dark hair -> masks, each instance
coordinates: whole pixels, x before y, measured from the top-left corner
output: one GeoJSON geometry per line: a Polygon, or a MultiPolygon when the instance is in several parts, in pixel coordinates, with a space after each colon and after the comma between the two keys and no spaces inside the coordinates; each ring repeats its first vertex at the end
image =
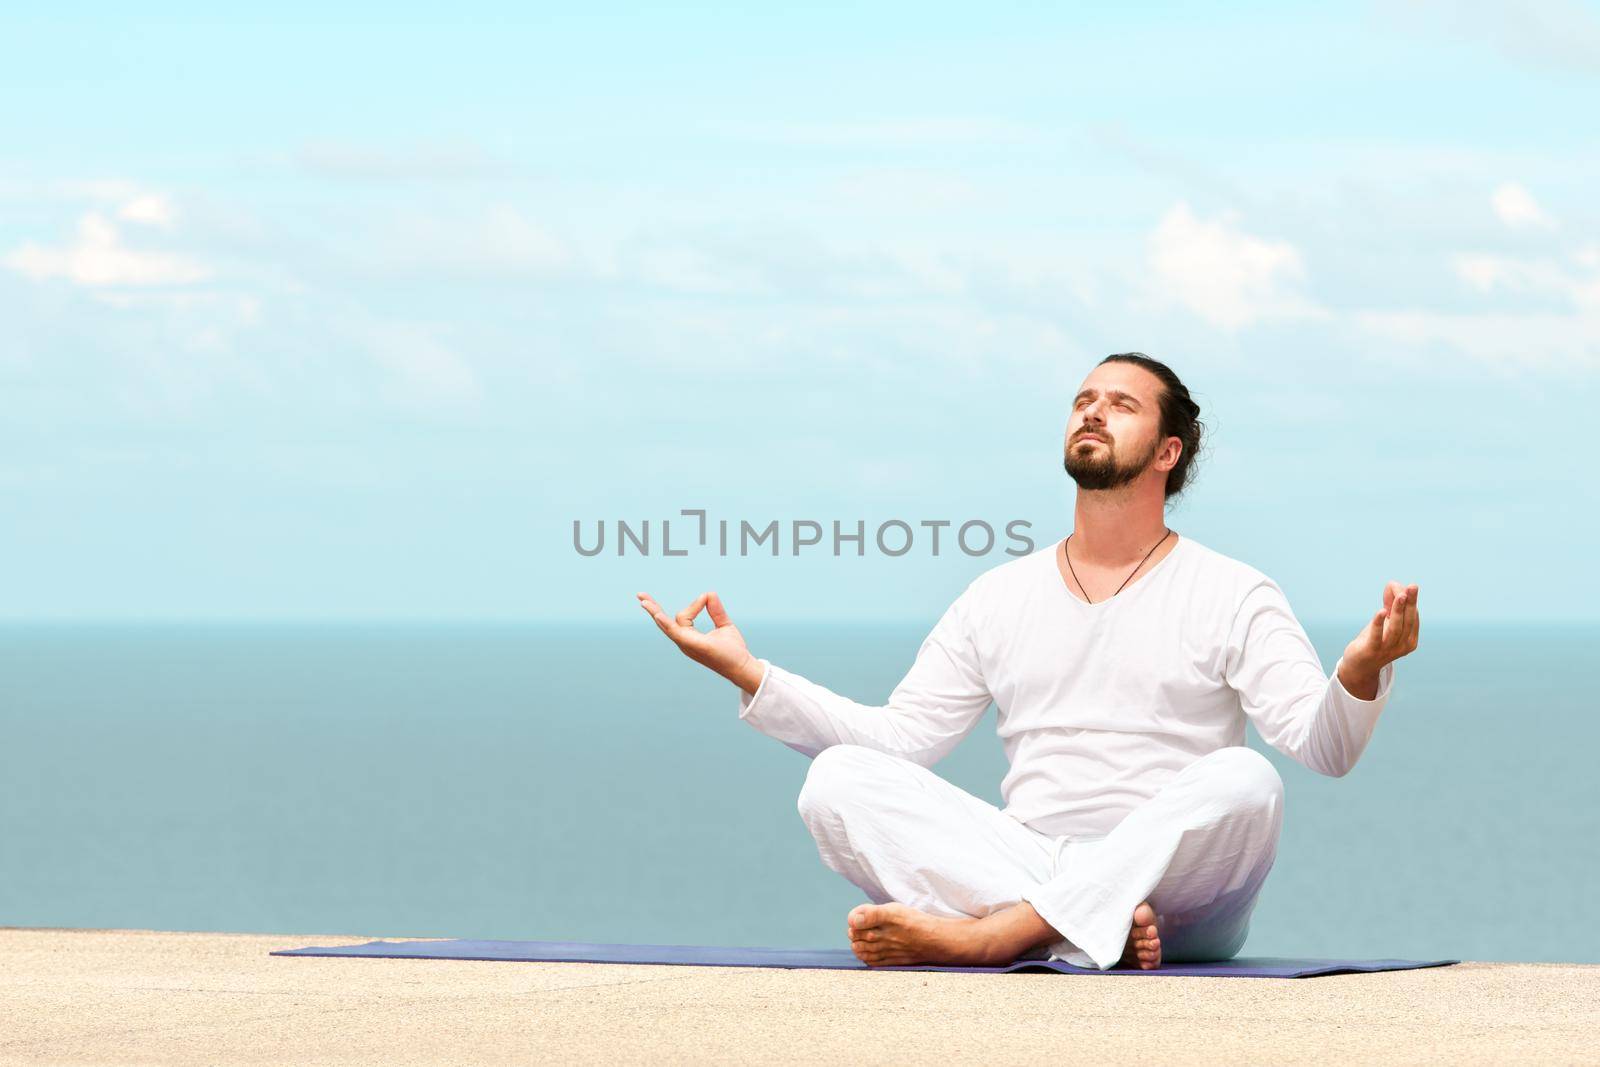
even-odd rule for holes
{"type": "Polygon", "coordinates": [[[1191,481],[1192,464],[1198,452],[1205,426],[1199,417],[1201,408],[1191,397],[1188,389],[1168,366],[1139,352],[1111,354],[1101,360],[1100,364],[1115,361],[1137,365],[1154,374],[1164,385],[1159,399],[1160,413],[1159,435],[1163,441],[1170,436],[1178,437],[1182,445],[1180,457],[1176,465],[1168,472],[1164,498],[1169,499],[1182,491],[1191,481]]]}

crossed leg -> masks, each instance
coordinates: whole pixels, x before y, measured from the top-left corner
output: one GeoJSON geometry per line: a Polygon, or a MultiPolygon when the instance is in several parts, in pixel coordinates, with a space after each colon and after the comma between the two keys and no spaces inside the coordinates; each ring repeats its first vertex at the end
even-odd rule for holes
{"type": "Polygon", "coordinates": [[[836,745],[815,756],[797,804],[825,864],[859,887],[878,908],[868,910],[918,941],[923,962],[965,963],[962,926],[1027,901],[1062,939],[1022,954],[1105,970],[1135,955],[1135,915],[1159,928],[1159,956],[1171,961],[1231,958],[1242,947],[1255,901],[1274,859],[1282,820],[1282,781],[1266,757],[1243,746],[1219,749],[1191,763],[1101,840],[1067,842],[1059,862],[1053,862],[1055,842],[917,764],[864,746],[836,745]]]}

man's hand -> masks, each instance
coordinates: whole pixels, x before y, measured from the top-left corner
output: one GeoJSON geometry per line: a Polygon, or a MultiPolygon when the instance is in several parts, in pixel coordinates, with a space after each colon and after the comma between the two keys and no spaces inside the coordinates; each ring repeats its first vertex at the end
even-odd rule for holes
{"type": "Polygon", "coordinates": [[[639,592],[637,598],[659,627],[688,657],[728,679],[752,695],[760,685],[764,668],[751,654],[739,630],[733,625],[715,591],[704,592],[675,617],[669,616],[647,593],[639,592]],[[707,609],[714,628],[708,632],[697,630],[695,621],[703,607],[707,609]]]}
{"type": "Polygon", "coordinates": [[[1363,630],[1345,649],[1341,679],[1351,694],[1361,699],[1372,699],[1376,697],[1378,672],[1384,666],[1418,648],[1420,622],[1417,604],[1419,587],[1415,584],[1407,586],[1391,580],[1384,589],[1384,605],[1363,630]]]}

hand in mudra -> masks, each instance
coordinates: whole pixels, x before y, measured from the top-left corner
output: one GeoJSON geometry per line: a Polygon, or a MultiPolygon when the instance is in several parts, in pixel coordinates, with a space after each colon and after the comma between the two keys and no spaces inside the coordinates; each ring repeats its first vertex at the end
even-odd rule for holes
{"type": "Polygon", "coordinates": [[[699,595],[689,606],[675,616],[669,616],[647,593],[637,593],[640,604],[662,630],[687,656],[723,676],[738,681],[737,675],[753,658],[740,631],[731,621],[718,596],[713,590],[699,595]],[[713,629],[707,632],[696,628],[695,621],[703,607],[708,610],[713,629]]]}
{"type": "Polygon", "coordinates": [[[1349,643],[1344,654],[1346,662],[1374,672],[1383,666],[1414,651],[1418,646],[1420,619],[1417,606],[1419,588],[1417,584],[1405,585],[1391,580],[1384,589],[1384,607],[1377,612],[1358,636],[1349,643]]]}

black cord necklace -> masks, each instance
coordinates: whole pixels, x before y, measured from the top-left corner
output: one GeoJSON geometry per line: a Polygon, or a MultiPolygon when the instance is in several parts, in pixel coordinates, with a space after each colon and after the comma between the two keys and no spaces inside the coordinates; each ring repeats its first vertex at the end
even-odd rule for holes
{"type": "MultiPolygon", "coordinates": [[[[1126,586],[1131,579],[1149,558],[1152,553],[1171,535],[1172,531],[1168,528],[1162,539],[1158,541],[1136,567],[1124,581],[1117,591],[1112,594],[1112,598],[1123,590],[1121,589],[1126,586]]],[[[1071,535],[1070,533],[1063,546],[1063,553],[1066,557],[1068,563],[1069,569],[1075,581],[1084,592],[1086,601],[1091,604],[1096,603],[1091,600],[1086,600],[1088,595],[1086,590],[1082,585],[1081,580],[1078,580],[1071,564],[1069,548],[1071,535]]]]}

